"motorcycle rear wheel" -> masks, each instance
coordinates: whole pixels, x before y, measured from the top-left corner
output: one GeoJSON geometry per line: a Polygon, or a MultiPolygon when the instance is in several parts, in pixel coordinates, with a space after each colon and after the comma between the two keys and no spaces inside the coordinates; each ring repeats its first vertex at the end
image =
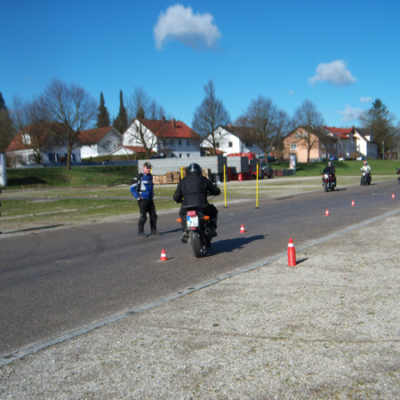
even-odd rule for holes
{"type": "Polygon", "coordinates": [[[200,258],[204,256],[205,254],[205,247],[203,246],[201,238],[198,232],[194,231],[190,231],[190,240],[193,251],[196,258],[200,258]]]}

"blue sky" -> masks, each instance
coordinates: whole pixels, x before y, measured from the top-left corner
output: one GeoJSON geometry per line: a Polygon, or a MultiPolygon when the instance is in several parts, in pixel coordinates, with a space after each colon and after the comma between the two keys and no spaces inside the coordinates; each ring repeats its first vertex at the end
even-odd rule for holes
{"type": "Polygon", "coordinates": [[[217,97],[222,100],[233,121],[245,111],[252,100],[261,95],[268,98],[290,115],[306,98],[314,102],[329,126],[346,127],[358,124],[357,114],[371,107],[373,99],[380,98],[396,117],[396,123],[400,115],[400,0],[363,1],[319,0],[232,0],[228,2],[203,0],[186,2],[139,0],[81,0],[0,1],[0,88],[7,105],[11,109],[14,95],[28,101],[40,94],[53,78],[80,85],[98,100],[102,91],[111,117],[116,117],[119,107],[119,91],[123,89],[124,97],[130,97],[136,87],[141,87],[166,110],[167,117],[173,117],[191,126],[195,110],[204,98],[204,86],[212,78],[217,97]]]}

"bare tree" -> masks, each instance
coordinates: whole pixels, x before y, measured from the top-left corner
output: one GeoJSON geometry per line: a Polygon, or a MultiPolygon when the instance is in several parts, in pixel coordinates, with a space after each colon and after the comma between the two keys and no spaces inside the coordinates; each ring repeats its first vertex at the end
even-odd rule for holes
{"type": "Polygon", "coordinates": [[[295,111],[294,116],[294,122],[296,127],[301,126],[305,128],[315,128],[324,125],[324,120],[322,115],[317,109],[316,105],[310,100],[306,99],[295,111]]]}
{"type": "Polygon", "coordinates": [[[162,138],[166,133],[168,129],[168,125],[165,122],[165,111],[162,106],[148,96],[146,92],[141,87],[137,87],[132,95],[127,101],[128,117],[131,125],[128,129],[128,133],[130,138],[130,144],[141,146],[145,149],[145,158],[150,158],[151,153],[155,147],[163,142],[162,138]]]}
{"type": "Polygon", "coordinates": [[[273,104],[272,100],[261,96],[259,96],[256,100],[252,100],[247,110],[244,115],[238,118],[237,122],[242,126],[250,127],[250,140],[263,150],[265,157],[267,157],[268,152],[278,144],[289,129],[290,119],[286,112],[277,108],[277,106],[273,104]]]}
{"type": "Polygon", "coordinates": [[[48,149],[49,141],[50,143],[49,136],[51,132],[48,121],[48,115],[45,106],[40,98],[25,102],[16,96],[14,99],[14,124],[21,133],[24,145],[33,150],[35,162],[40,164],[42,161],[42,152],[48,149]]]}
{"type": "Polygon", "coordinates": [[[230,116],[224,106],[222,101],[216,98],[214,85],[211,79],[205,87],[204,85],[205,97],[201,105],[196,108],[192,124],[194,131],[200,135],[202,140],[209,144],[213,149],[214,154],[216,154],[217,144],[223,138],[218,134],[216,137],[215,132],[216,128],[221,125],[227,125],[230,121],[230,116]]]}
{"type": "Polygon", "coordinates": [[[96,121],[98,104],[95,99],[81,87],[75,84],[68,85],[55,78],[45,89],[44,94],[41,99],[49,116],[51,122],[62,125],[57,125],[51,124],[50,128],[53,134],[60,139],[67,148],[67,169],[71,170],[71,156],[73,149],[81,146],[79,139],[80,132],[92,126],[96,121]]]}
{"type": "Polygon", "coordinates": [[[324,124],[324,120],[322,114],[318,111],[316,106],[313,102],[309,100],[305,100],[295,111],[292,123],[294,127],[299,127],[303,128],[300,138],[299,145],[303,146],[307,151],[307,164],[311,163],[310,162],[310,156],[311,150],[319,145],[319,137],[313,134],[313,130],[318,130],[316,129],[324,124]]]}

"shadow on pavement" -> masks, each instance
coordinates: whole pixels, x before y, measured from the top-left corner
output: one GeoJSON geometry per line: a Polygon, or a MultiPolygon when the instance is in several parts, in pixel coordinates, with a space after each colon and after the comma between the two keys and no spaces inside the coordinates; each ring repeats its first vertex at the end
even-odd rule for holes
{"type": "Polygon", "coordinates": [[[242,248],[253,241],[265,239],[266,235],[255,235],[257,236],[235,238],[223,240],[218,241],[212,244],[210,251],[210,254],[215,254],[225,252],[231,252],[242,248]]]}

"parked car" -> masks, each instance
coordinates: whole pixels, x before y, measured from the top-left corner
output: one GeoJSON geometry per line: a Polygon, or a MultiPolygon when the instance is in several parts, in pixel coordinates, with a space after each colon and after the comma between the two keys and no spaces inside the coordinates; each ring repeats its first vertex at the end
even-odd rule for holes
{"type": "Polygon", "coordinates": [[[331,161],[338,161],[338,158],[336,156],[332,156],[328,159],[331,161]]]}

